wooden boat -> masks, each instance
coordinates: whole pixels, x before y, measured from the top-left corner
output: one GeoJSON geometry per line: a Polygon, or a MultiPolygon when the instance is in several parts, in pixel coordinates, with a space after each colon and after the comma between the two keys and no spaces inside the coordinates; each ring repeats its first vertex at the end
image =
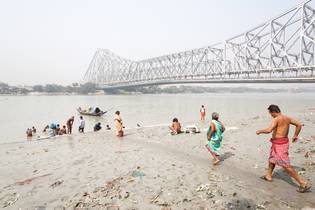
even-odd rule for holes
{"type": "Polygon", "coordinates": [[[103,111],[98,109],[99,111],[97,112],[91,111],[91,107],[89,110],[83,110],[79,107],[78,109],[77,107],[77,111],[82,115],[97,116],[101,116],[105,114],[106,112],[107,114],[107,111],[103,111]]]}

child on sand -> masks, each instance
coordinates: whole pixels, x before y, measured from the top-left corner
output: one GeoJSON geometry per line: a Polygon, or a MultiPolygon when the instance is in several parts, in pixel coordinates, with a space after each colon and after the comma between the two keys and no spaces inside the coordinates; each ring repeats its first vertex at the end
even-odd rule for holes
{"type": "Polygon", "coordinates": [[[218,158],[220,154],[221,143],[223,136],[224,135],[222,135],[225,130],[225,128],[222,122],[219,121],[219,114],[215,112],[213,113],[212,114],[212,119],[211,123],[207,132],[207,136],[208,142],[205,146],[210,153],[214,159],[214,165],[218,164],[220,161],[220,159],[218,158]]]}

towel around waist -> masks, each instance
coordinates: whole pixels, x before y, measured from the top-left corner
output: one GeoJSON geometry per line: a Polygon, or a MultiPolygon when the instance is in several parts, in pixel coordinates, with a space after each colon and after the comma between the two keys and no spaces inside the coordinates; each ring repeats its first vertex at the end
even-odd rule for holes
{"type": "Polygon", "coordinates": [[[284,137],[280,138],[271,138],[270,141],[272,144],[285,144],[289,142],[289,139],[287,137],[284,137]]]}

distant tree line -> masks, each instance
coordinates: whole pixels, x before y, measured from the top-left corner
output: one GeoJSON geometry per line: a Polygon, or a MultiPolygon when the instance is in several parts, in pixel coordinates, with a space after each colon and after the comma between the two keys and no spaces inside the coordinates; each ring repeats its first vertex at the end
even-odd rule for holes
{"type": "Polygon", "coordinates": [[[71,85],[65,86],[54,84],[41,85],[37,85],[31,86],[27,88],[12,86],[9,85],[5,83],[0,83],[0,94],[27,94],[33,92],[46,93],[50,94],[55,93],[67,93],[84,94],[93,93],[97,92],[97,88],[95,84],[91,83],[87,83],[79,85],[78,83],[74,83],[71,85]]]}
{"type": "Polygon", "coordinates": [[[75,93],[82,94],[95,93],[97,90],[96,85],[92,83],[84,83],[86,84],[79,85],[65,86],[54,84],[41,85],[37,85],[33,86],[33,91],[36,92],[55,93],[75,93]]]}

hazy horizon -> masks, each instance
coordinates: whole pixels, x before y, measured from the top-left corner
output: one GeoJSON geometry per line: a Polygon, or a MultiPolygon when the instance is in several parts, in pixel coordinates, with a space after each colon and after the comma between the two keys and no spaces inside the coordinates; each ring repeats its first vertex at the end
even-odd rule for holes
{"type": "Polygon", "coordinates": [[[95,52],[99,48],[104,48],[129,59],[138,60],[205,46],[217,43],[247,30],[301,3],[303,1],[283,0],[273,1],[269,0],[261,1],[240,0],[231,2],[226,0],[222,1],[217,0],[151,1],[140,0],[131,2],[122,0],[114,1],[77,1],[73,0],[65,1],[57,0],[52,2],[36,0],[24,1],[13,0],[0,3],[0,23],[2,27],[0,35],[0,81],[14,85],[58,84],[65,85],[81,81],[95,52]]]}

